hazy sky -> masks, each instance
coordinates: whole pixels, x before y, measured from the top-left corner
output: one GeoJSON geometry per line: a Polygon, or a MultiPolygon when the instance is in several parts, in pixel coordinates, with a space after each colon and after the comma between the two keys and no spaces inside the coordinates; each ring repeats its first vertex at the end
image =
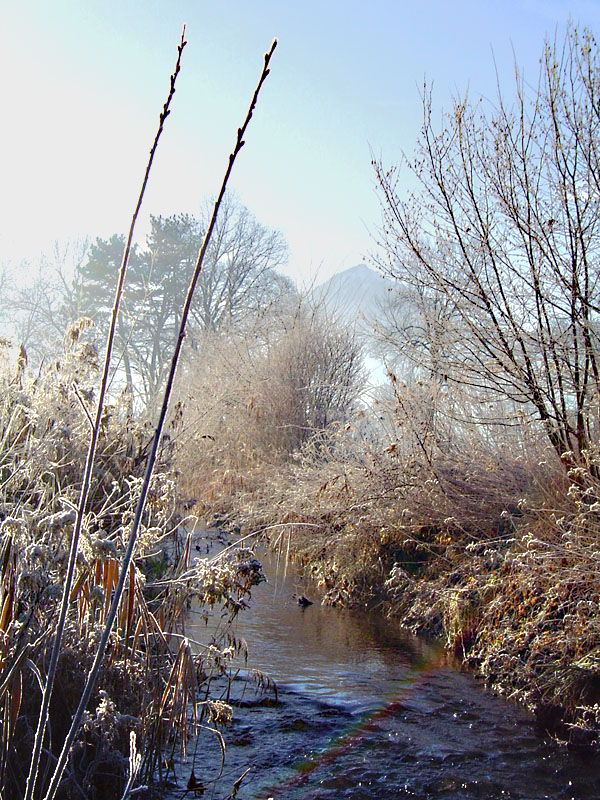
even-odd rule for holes
{"type": "Polygon", "coordinates": [[[510,95],[514,56],[534,83],[545,36],[563,30],[568,16],[600,33],[600,0],[368,0],[296,0],[97,0],[3,0],[0,21],[0,67],[3,113],[0,128],[0,261],[34,258],[53,241],[87,235],[107,236],[127,229],[174,62],[182,24],[186,21],[188,41],[172,114],[167,123],[144,208],[145,214],[195,213],[218,188],[238,125],[242,122],[266,52],[275,36],[279,41],[270,74],[231,182],[241,201],[265,224],[280,229],[290,244],[289,274],[306,281],[319,269],[319,281],[362,260],[372,250],[379,214],[369,150],[391,163],[415,147],[422,117],[419,95],[425,76],[434,86],[434,104],[439,113],[468,88],[473,98],[493,98],[496,84],[494,60],[502,83],[510,95]]]}

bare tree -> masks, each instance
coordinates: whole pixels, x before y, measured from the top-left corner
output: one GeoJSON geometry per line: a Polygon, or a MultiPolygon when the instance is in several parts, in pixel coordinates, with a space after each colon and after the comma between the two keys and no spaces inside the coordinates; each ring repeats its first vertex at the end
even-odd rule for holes
{"type": "MultiPolygon", "coordinates": [[[[207,330],[216,330],[226,325],[230,327],[246,315],[257,313],[267,305],[291,290],[291,283],[276,271],[287,261],[287,244],[279,232],[265,227],[243,206],[231,196],[227,196],[222,206],[208,254],[208,258],[197,288],[197,297],[193,311],[194,318],[201,328],[207,330]]],[[[202,220],[201,227],[205,227],[207,220],[202,220]]]]}
{"type": "Polygon", "coordinates": [[[387,293],[379,303],[377,316],[373,331],[374,353],[383,359],[387,367],[397,378],[411,383],[420,380],[433,380],[439,382],[445,380],[444,368],[448,353],[447,339],[451,325],[455,322],[452,307],[444,293],[431,291],[418,282],[418,273],[414,273],[412,284],[398,282],[396,289],[387,293]]]}
{"type": "Polygon", "coordinates": [[[322,305],[312,310],[300,309],[287,329],[273,345],[266,363],[269,393],[273,392],[278,399],[277,414],[281,415],[281,424],[286,426],[292,450],[317,433],[326,431],[335,422],[345,422],[354,410],[366,383],[363,347],[354,326],[327,315],[322,305]]]}
{"type": "Polygon", "coordinates": [[[28,263],[20,265],[21,281],[14,276],[5,294],[6,309],[10,309],[10,318],[6,321],[16,341],[23,344],[34,363],[39,363],[46,357],[59,352],[68,326],[83,314],[80,291],[76,276],[88,253],[89,243],[85,239],[61,243],[55,242],[50,254],[42,256],[37,267],[28,263]],[[23,286],[22,275],[27,276],[27,283],[23,286]]]}
{"type": "Polygon", "coordinates": [[[567,465],[585,462],[587,448],[596,440],[600,370],[598,349],[600,214],[600,60],[592,33],[569,27],[562,42],[546,43],[536,89],[531,90],[520,73],[516,73],[516,100],[511,107],[500,93],[495,108],[469,102],[467,97],[456,102],[439,134],[433,125],[431,93],[425,90],[423,132],[416,159],[406,163],[420,182],[422,191],[401,199],[398,189],[398,170],[374,162],[381,192],[383,219],[379,264],[384,271],[425,296],[442,298],[450,320],[444,335],[442,374],[485,395],[496,395],[534,411],[557,453],[567,465]]]}

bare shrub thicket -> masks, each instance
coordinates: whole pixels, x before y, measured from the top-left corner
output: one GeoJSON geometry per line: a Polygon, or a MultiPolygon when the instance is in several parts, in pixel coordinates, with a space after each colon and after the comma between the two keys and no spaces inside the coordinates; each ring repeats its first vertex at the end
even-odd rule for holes
{"type": "Polygon", "coordinates": [[[584,463],[586,449],[596,441],[597,398],[600,385],[597,331],[598,309],[598,205],[596,199],[600,177],[599,119],[596,97],[600,87],[600,63],[593,35],[570,28],[563,42],[546,45],[536,91],[531,91],[522,76],[517,74],[515,103],[511,105],[501,96],[490,110],[465,98],[457,101],[438,132],[434,122],[430,92],[425,93],[423,134],[415,159],[406,162],[423,189],[405,199],[399,195],[398,170],[375,163],[381,194],[383,219],[379,265],[425,304],[429,329],[427,348],[418,339],[413,354],[430,358],[431,369],[444,378],[520,404],[526,413],[534,413],[559,456],[569,453],[574,461],[584,463]]]}
{"type": "Polygon", "coordinates": [[[264,474],[260,483],[245,487],[242,481],[233,500],[236,517],[247,529],[270,528],[275,539],[290,537],[291,551],[323,580],[331,600],[342,602],[384,602],[389,611],[405,614],[411,607],[414,612],[410,627],[440,632],[442,621],[441,602],[417,608],[397,581],[419,581],[424,575],[435,576],[460,568],[467,545],[485,541],[492,548],[506,549],[523,514],[521,500],[536,484],[543,472],[537,461],[544,454],[539,432],[532,431],[518,452],[513,446],[515,438],[491,440],[474,429],[457,436],[452,421],[440,415],[440,402],[421,387],[409,389],[394,382],[391,394],[358,411],[343,425],[334,426],[325,440],[307,440],[284,468],[264,474]],[[430,409],[435,401],[434,428],[430,409]]]}
{"type": "Polygon", "coordinates": [[[189,440],[185,453],[182,471],[190,492],[207,502],[207,508],[219,498],[221,508],[226,508],[231,494],[254,482],[249,478],[273,467],[279,468],[309,440],[319,447],[335,425],[344,425],[356,408],[363,386],[362,349],[351,328],[329,318],[323,308],[312,309],[291,301],[264,315],[244,331],[206,335],[197,357],[192,358],[186,369],[184,402],[186,406],[185,426],[189,440]]]}

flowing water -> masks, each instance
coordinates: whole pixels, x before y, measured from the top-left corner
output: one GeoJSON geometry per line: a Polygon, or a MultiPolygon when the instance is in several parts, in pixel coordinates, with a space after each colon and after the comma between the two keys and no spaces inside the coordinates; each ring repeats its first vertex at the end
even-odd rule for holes
{"type": "MultiPolygon", "coordinates": [[[[588,800],[600,798],[600,770],[594,756],[569,752],[539,734],[530,715],[510,702],[486,692],[479,682],[450,663],[441,648],[400,632],[393,623],[377,615],[324,607],[317,602],[303,610],[294,595],[304,593],[318,602],[313,589],[301,583],[296,575],[268,555],[263,561],[268,581],[255,589],[250,609],[241,615],[235,631],[249,642],[249,664],[267,674],[277,685],[277,702],[272,691],[260,692],[246,670],[233,682],[231,698],[235,708],[234,723],[225,730],[226,756],[224,775],[217,784],[209,783],[218,770],[220,758],[218,740],[204,736],[194,764],[195,776],[206,784],[205,797],[225,798],[238,778],[250,767],[238,790],[238,800],[277,798],[308,800],[336,798],[405,798],[513,800],[563,799],[588,800]]],[[[188,635],[206,639],[205,625],[191,613],[188,635]]],[[[180,786],[186,785],[183,764],[180,786]]]]}

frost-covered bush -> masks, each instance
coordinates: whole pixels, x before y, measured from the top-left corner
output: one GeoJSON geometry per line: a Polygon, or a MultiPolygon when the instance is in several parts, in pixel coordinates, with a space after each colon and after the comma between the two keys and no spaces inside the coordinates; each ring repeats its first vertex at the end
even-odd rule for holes
{"type": "MultiPolygon", "coordinates": [[[[86,332],[88,321],[82,320],[69,332],[62,355],[33,376],[29,374],[23,349],[15,366],[8,357],[8,346],[3,347],[0,379],[0,716],[7,721],[1,728],[0,773],[4,799],[22,797],[45,676],[56,625],[90,433],[98,375],[96,351],[86,332]]],[[[60,793],[64,797],[119,797],[128,777],[131,732],[141,748],[140,781],[161,777],[164,749],[184,744],[199,724],[213,727],[230,712],[206,704],[198,709],[193,702],[201,693],[209,699],[208,686],[213,676],[226,674],[231,650],[239,649],[227,630],[202,653],[194,653],[184,636],[183,614],[191,601],[223,606],[230,619],[243,607],[251,589],[261,578],[260,567],[250,552],[233,550],[217,562],[190,563],[190,543],[179,553],[176,481],[170,466],[174,435],[157,462],[133,559],[100,678],[86,712],[60,793]]],[[[145,467],[145,451],[152,432],[132,416],[129,400],[124,394],[105,406],[90,494],[84,521],[71,600],[50,708],[50,723],[40,773],[41,777],[60,750],[86,678],[117,581],[121,556],[129,533],[145,467]]]]}

